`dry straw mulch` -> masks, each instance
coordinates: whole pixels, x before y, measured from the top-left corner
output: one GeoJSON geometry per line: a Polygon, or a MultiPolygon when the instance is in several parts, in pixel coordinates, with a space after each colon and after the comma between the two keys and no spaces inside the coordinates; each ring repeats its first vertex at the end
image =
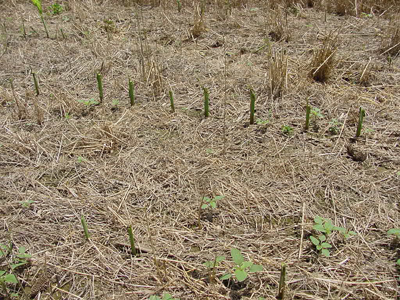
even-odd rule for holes
{"type": "MultiPolygon", "coordinates": [[[[177,12],[175,1],[155,7],[144,5],[141,9],[125,0],[125,6],[107,1],[61,1],[66,9],[59,15],[44,15],[51,37],[47,39],[35,8],[26,1],[0,2],[1,19],[0,88],[0,243],[14,243],[14,250],[23,245],[32,256],[30,264],[16,271],[27,298],[46,299],[144,299],[167,292],[180,299],[274,299],[277,295],[280,265],[287,263],[286,299],[393,299],[397,298],[399,243],[386,234],[390,228],[400,228],[399,211],[400,157],[399,57],[382,54],[394,38],[388,28],[393,28],[397,15],[390,10],[369,16],[334,15],[315,8],[305,8],[297,4],[285,13],[280,3],[273,12],[265,4],[253,2],[230,8],[228,18],[221,6],[207,4],[200,33],[192,34],[202,10],[183,0],[182,13],[177,12]],[[251,274],[243,284],[225,285],[219,281],[210,285],[204,263],[219,254],[228,257],[218,268],[217,276],[233,267],[229,252],[232,247],[240,249],[246,258],[265,267],[262,272],[251,274]],[[332,219],[336,225],[355,231],[357,235],[347,240],[335,233],[330,237],[331,257],[319,255],[308,237],[318,234],[311,228],[316,215],[332,219]],[[322,84],[310,78],[313,58],[330,34],[338,34],[329,76],[322,84]],[[313,119],[309,132],[303,132],[306,102],[321,109],[324,118],[313,119]],[[103,105],[90,106],[78,101],[97,100],[96,72],[103,74],[105,98],[103,105]],[[224,195],[215,210],[202,212],[199,225],[199,209],[201,198],[224,195]],[[256,116],[258,124],[249,126],[249,87],[257,93],[256,116]],[[367,111],[362,138],[353,140],[360,105],[367,111]],[[209,88],[211,101],[209,119],[202,118],[202,86],[209,88]],[[126,228],[131,225],[141,256],[131,257],[126,228]],[[129,108],[128,77],[136,83],[136,105],[129,108]],[[38,75],[41,92],[38,97],[33,94],[32,70],[38,75]],[[287,69],[270,73],[271,53],[282,60],[274,65],[287,69]],[[85,241],[80,220],[85,215],[91,240],[85,241]],[[176,113],[170,113],[168,90],[174,90],[176,113]],[[333,118],[338,122],[335,134],[330,129],[333,118]],[[283,125],[294,129],[288,134],[283,133],[283,125]],[[20,31],[24,20],[26,38],[20,31]],[[278,30],[283,38],[273,40],[278,30]],[[271,92],[271,85],[282,90],[271,92]],[[13,78],[14,96],[10,85],[13,78]]],[[[0,262],[0,269],[6,269],[9,258],[0,262]]],[[[44,1],[45,12],[52,2],[44,1]]]]}

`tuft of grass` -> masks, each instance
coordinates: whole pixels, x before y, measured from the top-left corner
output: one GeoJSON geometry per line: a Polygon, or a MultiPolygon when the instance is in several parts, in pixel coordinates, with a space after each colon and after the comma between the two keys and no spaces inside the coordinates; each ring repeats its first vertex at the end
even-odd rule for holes
{"type": "Polygon", "coordinates": [[[135,102],[135,95],[134,84],[129,78],[129,93],[130,103],[131,107],[134,106],[135,102]]]}
{"type": "Polygon", "coordinates": [[[357,128],[356,135],[356,137],[359,137],[361,134],[362,127],[365,115],[365,110],[361,107],[360,106],[359,112],[359,116],[357,128]]]}
{"type": "Polygon", "coordinates": [[[26,118],[27,113],[26,106],[22,103],[19,100],[16,93],[15,92],[13,81],[13,79],[10,79],[10,83],[12,91],[13,97],[15,101],[17,108],[18,119],[21,120],[26,118]]]}
{"type": "Polygon", "coordinates": [[[203,87],[204,97],[204,114],[205,118],[209,117],[209,92],[207,88],[203,87]]]}
{"type": "Polygon", "coordinates": [[[285,89],[287,78],[287,65],[288,61],[287,57],[283,51],[279,53],[279,54],[270,50],[269,55],[269,73],[270,95],[271,99],[278,98],[282,96],[285,89]]]}
{"type": "Polygon", "coordinates": [[[256,97],[255,93],[254,93],[253,89],[250,89],[250,99],[251,97],[250,106],[250,125],[254,124],[255,105],[256,97]]]}
{"type": "Polygon", "coordinates": [[[96,76],[97,80],[97,82],[99,93],[99,95],[100,103],[104,102],[103,101],[104,96],[103,92],[102,75],[99,73],[98,72],[96,76]]]}
{"type": "Polygon", "coordinates": [[[205,11],[204,4],[203,6],[202,4],[200,9],[198,5],[194,14],[195,18],[194,20],[194,24],[191,30],[191,34],[193,39],[195,39],[201,36],[202,33],[206,31],[206,28],[204,20],[204,9],[205,11]]]}
{"type": "Polygon", "coordinates": [[[86,240],[89,240],[90,236],[88,230],[88,228],[87,223],[84,216],[82,214],[81,218],[81,222],[84,232],[84,233],[86,240]]]}
{"type": "Polygon", "coordinates": [[[174,114],[175,111],[174,100],[173,92],[171,91],[169,91],[170,104],[171,110],[174,114]]]}
{"type": "Polygon", "coordinates": [[[314,80],[322,83],[326,82],[329,78],[332,70],[334,66],[334,54],[336,53],[337,45],[337,36],[332,32],[326,36],[324,40],[321,48],[314,52],[314,55],[312,60],[311,65],[310,77],[314,80]]]}

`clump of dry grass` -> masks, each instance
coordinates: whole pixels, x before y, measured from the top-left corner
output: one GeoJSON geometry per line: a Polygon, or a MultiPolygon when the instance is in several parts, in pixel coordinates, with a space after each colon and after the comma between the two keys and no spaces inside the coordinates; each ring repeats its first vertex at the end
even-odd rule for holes
{"type": "Polygon", "coordinates": [[[198,6],[197,6],[195,10],[194,17],[194,24],[192,28],[190,33],[191,33],[192,38],[196,39],[197,38],[201,36],[201,34],[205,32],[206,30],[206,28],[204,20],[204,9],[203,9],[198,6]]]}
{"type": "Polygon", "coordinates": [[[268,35],[272,41],[277,41],[275,42],[283,41],[288,42],[290,38],[290,34],[288,29],[287,18],[285,21],[283,14],[281,10],[277,10],[270,13],[271,18],[270,21],[271,30],[269,31],[268,35]]]}
{"type": "Polygon", "coordinates": [[[323,83],[327,81],[329,77],[334,66],[334,55],[337,49],[337,35],[332,32],[326,36],[323,41],[322,47],[318,49],[314,52],[313,58],[311,64],[311,70],[309,74],[312,79],[318,82],[323,83]]]}
{"type": "Polygon", "coordinates": [[[285,88],[287,84],[287,67],[288,59],[283,50],[277,53],[277,52],[270,50],[269,57],[269,63],[268,61],[269,69],[269,84],[270,96],[272,99],[281,97],[283,95],[285,88]]]}

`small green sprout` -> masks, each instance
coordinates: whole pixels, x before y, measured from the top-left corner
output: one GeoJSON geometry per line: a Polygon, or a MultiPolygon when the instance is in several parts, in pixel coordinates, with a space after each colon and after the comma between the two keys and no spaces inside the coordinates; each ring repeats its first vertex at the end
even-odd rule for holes
{"type": "Polygon", "coordinates": [[[263,267],[261,265],[257,265],[250,261],[245,261],[243,256],[239,250],[235,248],[231,248],[231,255],[233,260],[235,264],[235,266],[233,269],[233,274],[229,273],[226,274],[221,277],[220,280],[225,280],[230,279],[234,274],[236,278],[239,282],[245,281],[244,280],[248,277],[248,273],[254,272],[258,272],[263,270],[263,267]]]}
{"type": "Polygon", "coordinates": [[[326,237],[323,233],[316,238],[314,236],[310,236],[310,238],[311,242],[315,245],[317,250],[322,252],[321,253],[325,256],[329,258],[330,254],[329,248],[332,248],[332,245],[326,242],[326,237]]]}
{"type": "Polygon", "coordinates": [[[270,121],[269,120],[265,120],[258,118],[256,120],[256,124],[261,125],[265,125],[269,124],[270,121]]]}
{"type": "Polygon", "coordinates": [[[224,196],[215,196],[214,198],[204,197],[203,200],[203,204],[201,206],[202,209],[212,208],[213,209],[217,207],[217,201],[218,201],[224,198],[224,196]]]}
{"type": "Polygon", "coordinates": [[[77,161],[78,163],[82,163],[83,162],[87,160],[83,157],[81,156],[80,156],[78,156],[77,161]]]}
{"type": "Polygon", "coordinates": [[[172,91],[169,91],[170,104],[171,110],[174,114],[175,111],[174,100],[174,96],[172,91]]]}
{"type": "Polygon", "coordinates": [[[64,116],[66,120],[67,118],[67,120],[71,119],[71,116],[67,111],[64,116]]]}
{"type": "Polygon", "coordinates": [[[339,127],[343,124],[336,119],[332,119],[329,123],[329,132],[333,135],[337,135],[339,132],[339,127]]]}
{"type": "Polygon", "coordinates": [[[50,12],[50,14],[55,15],[57,15],[61,14],[63,10],[63,6],[59,4],[57,2],[53,4],[48,7],[48,8],[50,12]]]}
{"type": "Polygon", "coordinates": [[[359,113],[359,118],[357,128],[356,137],[359,137],[361,134],[362,127],[365,115],[365,110],[361,107],[360,106],[359,113]]]}
{"type": "Polygon", "coordinates": [[[27,208],[29,208],[32,203],[34,203],[34,201],[32,200],[25,200],[27,201],[22,201],[20,202],[22,206],[22,207],[27,208]]]}
{"type": "Polygon", "coordinates": [[[286,269],[287,265],[284,263],[282,263],[281,267],[280,278],[279,282],[277,299],[279,299],[283,300],[284,298],[286,286],[286,269]]]}
{"type": "Polygon", "coordinates": [[[282,132],[287,135],[291,135],[293,131],[293,128],[289,125],[284,125],[282,128],[282,132]]]}
{"type": "Polygon", "coordinates": [[[181,2],[180,0],[176,0],[177,4],[178,12],[181,12],[182,7],[181,2]]]}
{"type": "Polygon", "coordinates": [[[150,296],[149,300],[179,300],[179,298],[174,298],[168,293],[164,293],[162,297],[162,298],[156,295],[150,296]]]}
{"type": "Polygon", "coordinates": [[[112,106],[113,106],[117,107],[119,104],[119,100],[117,99],[113,99],[112,102],[112,106]]]}
{"type": "Polygon", "coordinates": [[[314,106],[311,110],[311,114],[313,115],[315,119],[318,118],[323,118],[324,116],[321,112],[319,108],[315,107],[314,106]]]}
{"type": "Polygon", "coordinates": [[[131,250],[132,255],[135,256],[137,255],[137,253],[135,245],[135,241],[132,230],[132,226],[128,226],[130,227],[127,227],[127,229],[129,237],[130,242],[131,250]]]}
{"type": "Polygon", "coordinates": [[[84,216],[81,216],[81,222],[84,232],[84,233],[86,240],[89,240],[90,236],[88,230],[87,222],[86,221],[84,216]]]}
{"type": "Polygon", "coordinates": [[[86,106],[97,105],[100,103],[97,101],[93,98],[92,98],[88,100],[78,100],[78,102],[84,104],[86,106]]]}

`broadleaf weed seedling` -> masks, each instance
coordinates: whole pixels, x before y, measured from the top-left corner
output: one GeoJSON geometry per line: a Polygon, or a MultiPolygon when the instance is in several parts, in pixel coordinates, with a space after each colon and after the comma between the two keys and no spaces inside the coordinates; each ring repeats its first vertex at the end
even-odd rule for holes
{"type": "Polygon", "coordinates": [[[18,248],[18,253],[14,255],[10,255],[13,249],[12,243],[9,245],[0,244],[0,260],[5,261],[8,266],[6,270],[0,270],[0,284],[2,288],[5,295],[9,298],[14,297],[18,298],[19,297],[18,293],[10,293],[10,289],[8,285],[12,284],[16,284],[20,285],[20,283],[14,272],[14,270],[20,267],[29,263],[28,259],[32,257],[30,254],[26,253],[26,248],[22,246],[18,248]],[[11,259],[7,258],[11,256],[11,259]]]}
{"type": "Polygon", "coordinates": [[[231,256],[235,264],[235,266],[233,269],[233,275],[232,273],[228,273],[224,275],[219,279],[221,280],[225,280],[230,279],[234,275],[239,282],[243,281],[248,277],[248,273],[258,272],[263,270],[263,269],[262,265],[257,265],[250,261],[245,261],[245,260],[242,254],[239,249],[233,248],[231,250],[231,256]]]}
{"type": "Polygon", "coordinates": [[[219,196],[215,196],[214,198],[204,197],[202,202],[201,209],[205,209],[209,208],[214,209],[217,207],[217,201],[218,201],[224,198],[225,197],[221,195],[219,196]]]}
{"type": "Polygon", "coordinates": [[[317,216],[314,219],[315,225],[314,223],[313,229],[322,233],[317,236],[318,237],[310,236],[311,242],[315,245],[316,249],[321,252],[324,256],[329,257],[330,255],[330,248],[332,248],[331,244],[327,242],[328,238],[333,231],[337,231],[341,233],[346,239],[357,234],[353,231],[349,231],[342,227],[335,226],[329,218],[324,218],[317,216]]]}
{"type": "Polygon", "coordinates": [[[179,300],[181,299],[172,297],[172,295],[168,293],[164,293],[162,297],[162,298],[156,295],[150,296],[149,300],[179,300]]]}
{"type": "Polygon", "coordinates": [[[80,103],[84,104],[86,106],[97,105],[100,103],[97,101],[93,98],[92,98],[88,100],[76,100],[80,103]]]}
{"type": "Polygon", "coordinates": [[[332,119],[329,123],[329,132],[333,135],[337,135],[339,132],[339,128],[342,124],[341,122],[336,119],[332,119]]]}
{"type": "Polygon", "coordinates": [[[293,128],[289,125],[284,125],[282,128],[282,132],[286,135],[291,135],[293,132],[293,128]]]}
{"type": "Polygon", "coordinates": [[[61,5],[56,2],[56,3],[53,4],[48,7],[48,9],[51,15],[57,15],[61,14],[64,9],[62,5],[61,5]]]}

